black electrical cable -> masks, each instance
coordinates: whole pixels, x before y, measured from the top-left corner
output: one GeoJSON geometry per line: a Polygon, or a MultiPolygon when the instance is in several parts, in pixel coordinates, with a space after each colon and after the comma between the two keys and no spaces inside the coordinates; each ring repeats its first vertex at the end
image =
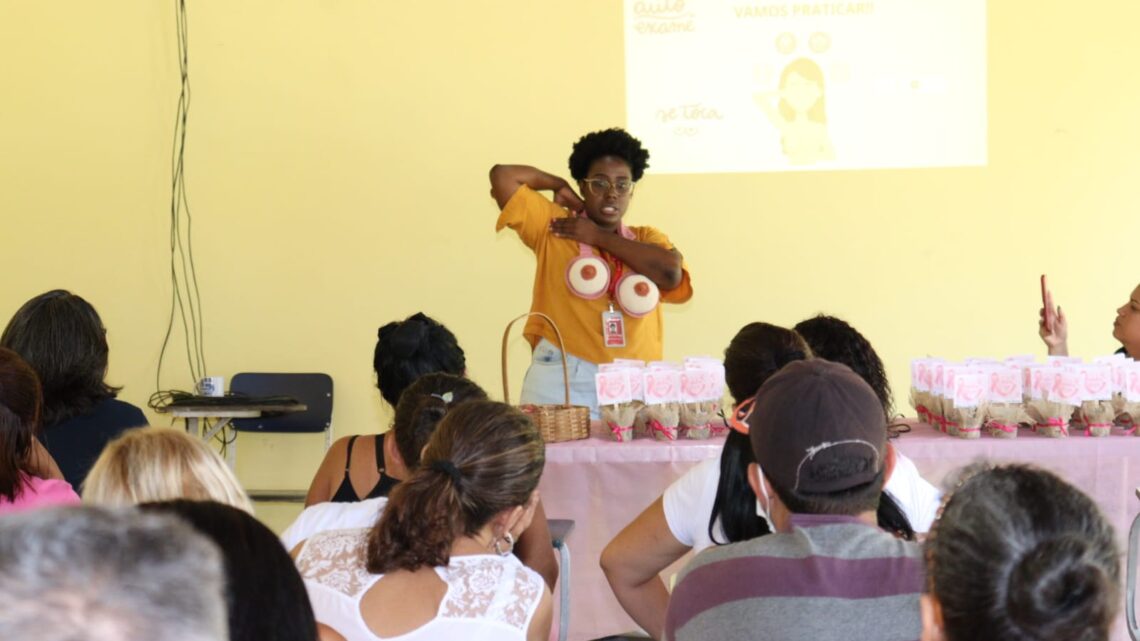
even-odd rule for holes
{"type": "Polygon", "coordinates": [[[177,41],[181,84],[173,137],[170,224],[170,249],[171,253],[170,272],[172,291],[170,312],[156,370],[155,394],[150,401],[161,404],[165,394],[176,395],[180,393],[162,391],[161,372],[167,348],[174,329],[176,310],[184,333],[187,362],[192,382],[200,380],[207,372],[204,343],[204,326],[201,299],[192,247],[192,219],[187,195],[184,172],[187,125],[191,94],[188,69],[188,26],[185,0],[175,0],[177,41]]]}

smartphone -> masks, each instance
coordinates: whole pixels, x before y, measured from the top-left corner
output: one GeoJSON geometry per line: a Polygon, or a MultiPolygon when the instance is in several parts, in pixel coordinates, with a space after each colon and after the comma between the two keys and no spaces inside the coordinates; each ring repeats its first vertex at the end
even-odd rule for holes
{"type": "Polygon", "coordinates": [[[1041,294],[1044,313],[1044,322],[1046,330],[1051,332],[1053,328],[1053,319],[1054,311],[1052,308],[1047,282],[1047,277],[1043,274],[1040,278],[1041,294]]]}

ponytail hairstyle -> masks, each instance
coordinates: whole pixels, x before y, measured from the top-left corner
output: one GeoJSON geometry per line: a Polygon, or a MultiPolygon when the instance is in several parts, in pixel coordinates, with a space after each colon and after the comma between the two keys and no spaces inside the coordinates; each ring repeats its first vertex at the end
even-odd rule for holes
{"type": "Polygon", "coordinates": [[[450,410],[460,403],[472,400],[487,400],[487,393],[475,383],[463,377],[444,373],[431,373],[418,379],[404,390],[397,404],[392,430],[400,456],[409,470],[414,470],[418,467],[422,450],[439,423],[450,410]]]}
{"type": "Polygon", "coordinates": [[[430,373],[443,372],[459,376],[464,375],[466,368],[465,355],[453,333],[440,323],[422,313],[417,313],[402,321],[391,322],[379,328],[378,339],[374,352],[373,366],[377,376],[377,385],[383,399],[392,407],[396,406],[403,391],[418,378],[430,373]]]}
{"type": "MultiPolygon", "coordinates": [[[[731,341],[725,353],[725,367],[726,385],[737,404],[752,397],[763,383],[786,364],[811,357],[811,351],[803,339],[793,331],[763,322],[754,322],[742,328],[731,341]]],[[[747,468],[755,459],[748,436],[732,430],[728,433],[720,460],[720,477],[708,527],[709,537],[714,543],[721,544],[747,540],[770,533],[766,522],[756,514],[755,496],[747,480],[747,468]],[[714,531],[718,518],[728,541],[718,541],[714,531]]]]}
{"type": "Polygon", "coordinates": [[[16,353],[10,349],[0,348],[0,496],[10,501],[15,501],[22,488],[22,474],[30,474],[30,463],[33,439],[40,426],[40,415],[42,404],[40,383],[33,369],[16,353]]]}
{"type": "Polygon", "coordinates": [[[1112,527],[1089,496],[1047,471],[1021,463],[988,468],[983,464],[969,467],[961,474],[956,489],[946,495],[944,506],[925,544],[928,587],[941,605],[945,636],[948,641],[1026,641],[1042,639],[1064,639],[1068,641],[1106,641],[1119,607],[1120,562],[1112,527]]]}
{"type": "Polygon", "coordinates": [[[13,315],[0,337],[0,347],[11,349],[20,355],[36,373],[42,387],[42,422],[49,427],[74,417],[89,414],[99,402],[116,396],[121,388],[108,385],[105,381],[109,351],[104,324],[94,308],[86,299],[65,290],[53,290],[30,299],[13,315]]]}
{"type": "Polygon", "coordinates": [[[366,556],[368,571],[375,574],[448,565],[452,544],[460,537],[475,535],[501,511],[527,504],[539,481],[545,461],[543,440],[532,421],[517,409],[499,402],[476,400],[458,405],[446,415],[428,441],[419,469],[394,489],[379,521],[369,533],[366,556]]]}
{"type": "Polygon", "coordinates": [[[879,502],[876,514],[877,518],[877,525],[886,532],[890,533],[903,540],[914,541],[916,537],[914,529],[900,504],[887,491],[881,491],[879,502]]]}

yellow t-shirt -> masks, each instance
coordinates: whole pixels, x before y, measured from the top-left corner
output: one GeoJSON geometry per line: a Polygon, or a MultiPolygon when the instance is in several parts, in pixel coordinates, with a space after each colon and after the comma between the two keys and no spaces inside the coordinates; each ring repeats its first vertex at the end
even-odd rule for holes
{"type": "MultiPolygon", "coordinates": [[[[517,232],[523,242],[535,252],[537,261],[533,290],[531,311],[542,312],[554,319],[563,337],[567,353],[594,363],[605,363],[617,358],[660,360],[662,356],[663,326],[661,305],[641,319],[625,315],[626,347],[616,348],[603,346],[602,313],[609,308],[609,296],[587,301],[575,295],[567,287],[565,276],[569,263],[579,255],[579,242],[554,236],[550,230],[550,223],[554,218],[568,215],[567,211],[523,184],[503,208],[495,230],[509,227],[517,232]]],[[[539,317],[530,317],[525,325],[524,334],[533,347],[544,337],[557,347],[558,341],[549,324],[539,317]]],[[[683,303],[692,297],[692,288],[687,264],[682,264],[683,276],[679,287],[661,293],[661,303],[683,303]]],[[[670,249],[674,248],[665,234],[651,227],[630,227],[635,240],[670,249]]]]}

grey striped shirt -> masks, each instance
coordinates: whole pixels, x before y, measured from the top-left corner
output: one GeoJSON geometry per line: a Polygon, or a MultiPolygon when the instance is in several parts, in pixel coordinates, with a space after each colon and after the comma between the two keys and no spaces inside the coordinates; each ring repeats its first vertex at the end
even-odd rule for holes
{"type": "Polygon", "coordinates": [[[743,542],[706,549],[685,568],[671,598],[666,619],[665,638],[669,641],[756,639],[775,641],[825,641],[829,639],[856,639],[860,641],[914,641],[920,637],[919,597],[924,583],[920,546],[898,539],[854,517],[830,515],[792,515],[792,532],[772,534],[743,542]]]}

